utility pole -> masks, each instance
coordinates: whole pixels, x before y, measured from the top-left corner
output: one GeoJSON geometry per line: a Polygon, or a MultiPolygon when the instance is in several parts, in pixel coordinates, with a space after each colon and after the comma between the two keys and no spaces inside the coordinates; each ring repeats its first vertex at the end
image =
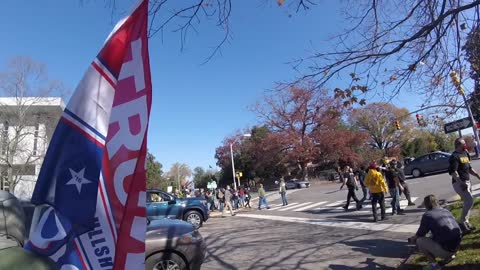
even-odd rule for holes
{"type": "Polygon", "coordinates": [[[450,75],[452,82],[457,89],[458,93],[462,96],[465,106],[468,112],[469,117],[473,125],[472,127],[473,129],[475,140],[477,143],[477,145],[480,145],[479,142],[480,143],[478,132],[476,125],[475,118],[474,120],[473,114],[465,94],[465,92],[458,77],[456,73],[457,72],[453,70],[450,74],[450,75]]]}

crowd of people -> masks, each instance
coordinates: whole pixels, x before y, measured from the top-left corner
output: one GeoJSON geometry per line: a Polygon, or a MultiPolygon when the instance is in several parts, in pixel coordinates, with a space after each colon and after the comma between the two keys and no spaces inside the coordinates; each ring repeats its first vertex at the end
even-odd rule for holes
{"type": "Polygon", "coordinates": [[[207,206],[210,211],[218,210],[218,211],[222,212],[222,216],[225,216],[225,212],[228,210],[233,217],[235,215],[234,211],[243,208],[251,208],[250,202],[251,198],[250,192],[250,188],[241,186],[238,190],[236,189],[232,189],[229,185],[225,188],[219,188],[212,190],[202,191],[200,196],[204,197],[207,202],[207,206]]]}
{"type": "Polygon", "coordinates": [[[389,193],[392,199],[391,203],[392,207],[392,215],[403,214],[403,210],[400,206],[400,198],[403,193],[408,201],[409,206],[415,205],[411,199],[411,195],[409,186],[405,181],[405,176],[402,163],[398,161],[394,158],[389,161],[386,157],[379,166],[375,161],[371,163],[368,168],[361,167],[355,170],[349,166],[345,166],[343,170],[338,169],[339,176],[342,182],[340,191],[345,185],[348,189],[346,205],[343,208],[348,211],[351,199],[356,202],[356,210],[362,209],[365,201],[368,200],[372,203],[373,219],[374,223],[378,221],[377,210],[377,205],[380,206],[382,220],[386,219],[385,206],[385,193],[389,193]],[[363,198],[358,199],[356,193],[361,187],[363,198]]]}

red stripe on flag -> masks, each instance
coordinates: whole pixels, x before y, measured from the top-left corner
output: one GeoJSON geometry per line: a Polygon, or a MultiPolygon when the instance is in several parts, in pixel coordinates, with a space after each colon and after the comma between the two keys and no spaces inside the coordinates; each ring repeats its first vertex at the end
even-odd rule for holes
{"type": "Polygon", "coordinates": [[[83,266],[83,269],[88,270],[86,269],[90,269],[87,265],[85,261],[84,256],[82,256],[82,253],[79,248],[78,245],[77,241],[74,241],[74,247],[77,254],[78,255],[83,266]]]}
{"type": "Polygon", "coordinates": [[[99,67],[97,63],[93,62],[92,61],[92,65],[97,72],[99,72],[102,77],[110,84],[113,89],[115,89],[116,84],[115,83],[105,72],[101,67],[99,67]]]}
{"type": "Polygon", "coordinates": [[[112,238],[116,243],[117,239],[114,233],[113,233],[114,228],[112,224],[111,217],[111,216],[109,213],[110,209],[111,210],[108,206],[106,202],[106,200],[104,196],[104,191],[101,184],[99,185],[101,197],[107,217],[106,217],[108,221],[109,225],[112,234],[112,238]]]}

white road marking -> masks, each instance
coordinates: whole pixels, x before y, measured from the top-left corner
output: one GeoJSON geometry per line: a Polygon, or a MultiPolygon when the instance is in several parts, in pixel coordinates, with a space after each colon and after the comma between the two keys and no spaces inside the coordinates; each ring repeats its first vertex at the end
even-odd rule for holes
{"type": "Polygon", "coordinates": [[[313,208],[314,207],[327,203],[329,201],[321,201],[323,202],[319,202],[303,207],[293,210],[294,211],[298,212],[313,208]]]}
{"type": "MultiPolygon", "coordinates": [[[[408,206],[408,201],[406,200],[401,200],[400,203],[400,208],[402,209],[406,209],[408,206]]],[[[361,213],[369,213],[372,211],[370,210],[362,210],[357,212],[361,213]]],[[[387,207],[386,205],[386,213],[391,212],[392,208],[391,206],[387,207]]],[[[363,206],[363,209],[367,208],[371,209],[372,208],[371,204],[363,206]]],[[[412,202],[419,198],[417,197],[411,197],[412,201],[412,202]]],[[[379,212],[379,205],[377,208],[379,212]]],[[[387,202],[384,203],[387,205],[387,202]]]]}
{"type": "Polygon", "coordinates": [[[277,210],[280,211],[286,211],[291,210],[295,208],[304,206],[311,203],[312,202],[308,202],[304,203],[301,203],[297,205],[292,206],[288,205],[290,206],[277,210]]]}
{"type": "Polygon", "coordinates": [[[381,223],[362,222],[340,221],[334,221],[323,219],[300,218],[298,217],[272,216],[266,215],[244,214],[237,214],[240,216],[249,218],[264,219],[268,220],[289,222],[298,223],[310,224],[322,226],[342,228],[353,229],[365,230],[372,231],[389,231],[399,233],[415,233],[418,228],[418,224],[413,225],[409,224],[389,224],[381,222],[381,223]]]}
{"type": "MultiPolygon", "coordinates": [[[[285,206],[280,205],[282,206],[274,207],[269,209],[270,211],[275,210],[277,210],[284,207],[285,206]]],[[[293,206],[299,204],[297,203],[293,203],[289,204],[290,205],[286,207],[288,207],[293,206]]]]}
{"type": "Polygon", "coordinates": [[[340,205],[345,201],[343,200],[339,200],[341,201],[337,201],[326,205],[323,207],[331,207],[335,206],[336,207],[340,205]]]}

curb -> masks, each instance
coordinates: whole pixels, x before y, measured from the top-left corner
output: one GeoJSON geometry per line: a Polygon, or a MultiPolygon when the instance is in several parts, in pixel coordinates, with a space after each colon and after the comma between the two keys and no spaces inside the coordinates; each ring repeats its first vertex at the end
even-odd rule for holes
{"type": "MultiPolygon", "coordinates": [[[[239,208],[238,210],[234,210],[234,213],[237,214],[237,213],[250,212],[255,211],[254,208],[239,208]],[[249,209],[251,210],[248,210],[249,209]]],[[[209,218],[221,218],[222,216],[222,212],[218,211],[213,211],[215,212],[211,212],[210,211],[209,218]]],[[[229,216],[228,214],[227,216],[229,216]]]]}

